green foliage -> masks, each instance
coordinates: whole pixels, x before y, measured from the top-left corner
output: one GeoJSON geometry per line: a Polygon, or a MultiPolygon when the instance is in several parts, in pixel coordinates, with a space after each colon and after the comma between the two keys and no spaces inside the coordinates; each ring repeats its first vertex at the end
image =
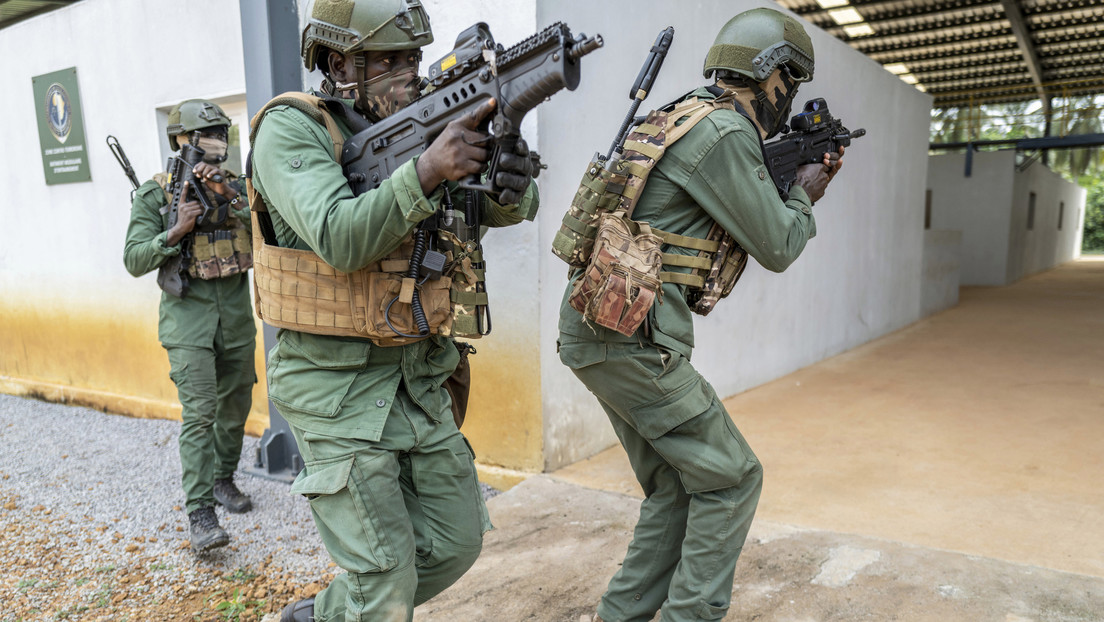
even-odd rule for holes
{"type": "Polygon", "coordinates": [[[239,567],[238,569],[222,577],[226,581],[238,583],[246,583],[251,581],[257,577],[256,573],[243,567],[239,567]]]}
{"type": "Polygon", "coordinates": [[[229,600],[222,600],[215,605],[215,610],[219,611],[220,617],[224,620],[235,622],[239,621],[242,614],[246,613],[253,609],[264,606],[264,601],[248,600],[245,599],[240,589],[235,588],[229,600]]]}
{"type": "MultiPolygon", "coordinates": [[[[933,109],[930,130],[930,143],[951,143],[972,141],[1035,138],[1045,136],[1046,120],[1038,101],[983,105],[967,108],[933,109]]],[[[1059,98],[1053,101],[1050,135],[1057,136],[1104,133],[1104,96],[1083,96],[1063,99],[1059,98]]],[[[1094,178],[1104,177],[1104,148],[1091,148],[1050,150],[1050,168],[1074,180],[1087,176],[1094,178]]]]}
{"type": "Polygon", "coordinates": [[[1082,248],[1082,252],[1104,252],[1104,177],[1097,177],[1087,188],[1084,234],[1082,248]]]}

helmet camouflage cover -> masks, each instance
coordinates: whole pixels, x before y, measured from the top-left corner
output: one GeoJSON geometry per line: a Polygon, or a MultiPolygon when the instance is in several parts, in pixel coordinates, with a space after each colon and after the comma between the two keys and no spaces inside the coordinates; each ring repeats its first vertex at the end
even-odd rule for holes
{"type": "Polygon", "coordinates": [[[224,126],[229,127],[232,123],[230,119],[219,106],[210,101],[198,99],[191,99],[182,102],[171,109],[168,115],[166,131],[170,145],[174,151],[179,149],[177,137],[181,134],[216,126],[224,126]]]}
{"type": "Polygon", "coordinates": [[[429,19],[420,0],[316,0],[309,11],[306,25],[302,33],[301,54],[307,69],[314,70],[321,59],[322,48],[328,48],[346,54],[353,54],[370,51],[399,50],[423,47],[433,42],[429,19]]]}
{"type": "Polygon", "coordinates": [[[710,78],[713,72],[719,70],[733,72],[757,82],[764,82],[778,66],[787,65],[794,80],[801,82],[812,79],[814,67],[814,53],[810,37],[798,20],[775,10],[766,8],[757,8],[736,15],[722,27],[706,56],[703,73],[706,78],[710,78]]]}

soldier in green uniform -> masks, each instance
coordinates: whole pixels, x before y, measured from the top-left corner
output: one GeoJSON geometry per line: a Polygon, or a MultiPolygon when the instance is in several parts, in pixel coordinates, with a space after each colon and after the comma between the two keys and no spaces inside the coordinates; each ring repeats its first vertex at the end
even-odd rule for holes
{"type": "MultiPolygon", "coordinates": [[[[645,324],[630,336],[587,323],[567,301],[581,272],[576,270],[567,288],[560,314],[559,357],[599,400],[625,450],[646,496],[623,565],[611,580],[600,603],[596,619],[610,622],[650,620],[658,610],[664,622],[722,619],[729,606],[735,566],[758,504],[763,469],[713,389],[689,363],[695,338],[686,285],[664,281],[662,302],[653,304],[645,324]]],[[[782,202],[764,163],[759,141],[775,135],[787,120],[798,83],[812,78],[813,56],[811,41],[798,21],[765,7],[738,14],[722,28],[705,61],[704,74],[717,82],[685,95],[707,101],[723,94],[740,102],[748,117],[731,109],[715,109],[666,150],[651,172],[631,218],[666,232],[703,240],[715,222],[766,269],[781,273],[798,257],[816,230],[812,207],[838,169],[841,154],[826,154],[823,163],[802,167],[788,201],[782,202]]],[[[664,263],[663,270],[685,273],[690,269],[664,263]]],[[[664,252],[681,251],[665,245],[664,252]]]]}
{"type": "Polygon", "coordinates": [[[216,204],[228,208],[223,222],[196,225],[203,208],[191,193],[179,205],[176,225],[169,228],[169,181],[163,173],[139,187],[133,201],[124,252],[125,269],[136,277],[158,269],[183,253],[185,258],[180,267],[187,285],[181,297],[163,291],[160,305],[159,338],[170,359],[170,377],[176,385],[182,408],[182,426],[179,444],[192,550],[201,552],[228,544],[229,536],[219,525],[214,508],[216,501],[232,513],[251,510],[251,500],[239,490],[232,479],[241,454],[245,422],[251,407],[251,392],[256,380],[254,360],[256,330],[250,301],[248,231],[250,220],[246,198],[232,174],[218,167],[226,158],[230,120],[218,106],[205,100],[186,100],[169,111],[167,134],[174,151],[187,143],[204,150],[204,159],[192,169],[196,176],[204,180],[216,204]]]}
{"type": "MultiPolygon", "coordinates": [[[[467,197],[451,181],[481,171],[490,156],[477,123],[494,108],[492,103],[450,125],[418,157],[399,166],[379,187],[354,197],[335,155],[335,138],[326,125],[333,122],[344,139],[353,134],[345,116],[321,116],[317,108],[286,94],[269,103],[253,120],[252,188],[267,210],[279,249],[297,249],[304,260],[257,268],[271,271],[280,291],[297,290],[297,307],[277,310],[259,297],[263,318],[280,317],[318,324],[316,328],[281,329],[268,360],[269,395],[292,429],[305,464],[291,490],[308,498],[316,525],[332,559],[345,571],[314,598],[287,605],[282,621],[411,620],[414,607],[448,587],[473,564],[481,549],[483,533],[491,528],[475,472],[472,450],[455,424],[443,383],[456,367],[460,357],[451,339],[443,334],[403,340],[371,338],[336,328],[335,313],[323,309],[336,288],[314,276],[335,269],[351,277],[337,281],[337,299],[352,300],[365,312],[391,307],[376,289],[389,265],[409,263],[398,255],[415,230],[438,212],[446,198],[459,206],[467,197]],[[362,290],[351,291],[348,282],[368,283],[366,306],[360,307],[362,290]],[[303,292],[317,293],[317,308],[303,292]]],[[[419,94],[421,47],[433,42],[428,17],[418,0],[318,0],[309,10],[301,48],[306,67],[326,75],[319,95],[348,105],[344,113],[375,122],[406,106],[419,94]]],[[[485,196],[481,222],[490,226],[507,226],[534,219],[539,202],[523,144],[516,154],[503,154],[499,163],[506,171],[496,181],[506,189],[497,199],[485,196]]]]}

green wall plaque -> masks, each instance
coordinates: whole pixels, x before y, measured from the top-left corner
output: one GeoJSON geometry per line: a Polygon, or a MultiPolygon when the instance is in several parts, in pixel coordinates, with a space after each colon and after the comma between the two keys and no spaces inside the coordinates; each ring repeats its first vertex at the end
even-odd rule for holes
{"type": "Polygon", "coordinates": [[[40,144],[46,183],[49,185],[87,181],[91,180],[76,67],[34,77],[32,81],[40,140],[40,144]]]}

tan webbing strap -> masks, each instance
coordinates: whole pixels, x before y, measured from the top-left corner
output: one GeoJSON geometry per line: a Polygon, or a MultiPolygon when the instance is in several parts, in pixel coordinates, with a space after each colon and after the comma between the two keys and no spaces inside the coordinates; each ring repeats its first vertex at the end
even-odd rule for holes
{"type": "Polygon", "coordinates": [[[658,160],[662,157],[663,149],[654,145],[634,140],[626,140],[624,143],[624,149],[638,152],[654,160],[658,160]]]}
{"type": "Polygon", "coordinates": [[[344,138],[340,131],[334,118],[323,106],[323,98],[305,93],[292,91],[284,93],[272,99],[256,113],[250,122],[250,142],[253,143],[261,122],[268,111],[275,106],[285,105],[296,109],[306,114],[316,121],[324,124],[330,136],[334,151],[335,161],[340,162],[344,138]]]}
{"type": "Polygon", "coordinates": [[[690,286],[699,288],[704,287],[705,282],[704,277],[690,273],[680,273],[661,271],[659,274],[659,278],[662,282],[666,282],[690,286]]]}
{"type": "Polygon", "coordinates": [[[684,255],[673,253],[662,253],[663,266],[686,267],[705,270],[711,268],[712,262],[710,259],[696,255],[684,255]]]}
{"type": "Polygon", "coordinates": [[[653,233],[663,239],[664,243],[669,245],[678,246],[694,250],[710,252],[716,252],[719,248],[719,243],[708,239],[697,238],[671,233],[657,229],[653,227],[653,233]]]}

